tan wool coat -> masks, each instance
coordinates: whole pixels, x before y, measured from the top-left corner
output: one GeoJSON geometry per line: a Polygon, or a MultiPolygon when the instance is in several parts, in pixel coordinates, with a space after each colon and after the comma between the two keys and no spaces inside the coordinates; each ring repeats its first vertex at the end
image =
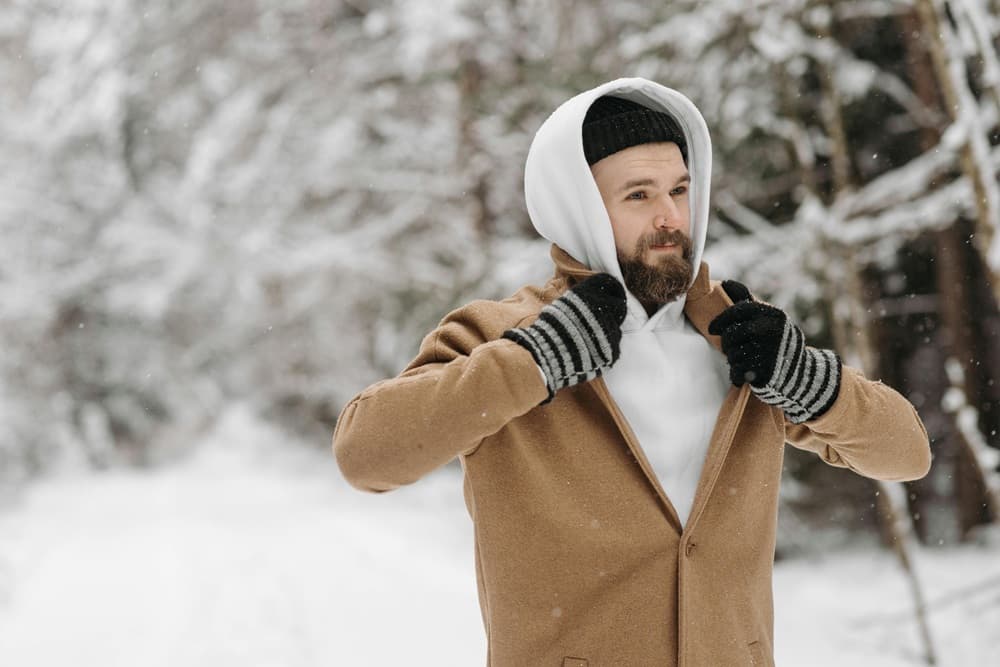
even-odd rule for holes
{"type": "MultiPolygon", "coordinates": [[[[815,452],[826,462],[880,480],[910,480],[925,475],[931,462],[927,435],[913,407],[895,391],[845,366],[839,397],[827,413],[810,422],[793,426],[780,411],[757,400],[746,386],[730,390],[721,407],[689,519],[683,530],[640,445],[601,379],[563,389],[545,406],[546,386],[529,352],[500,335],[508,328],[530,324],[543,306],[591,272],[554,246],[557,274],[543,287],[525,287],[503,302],[476,301],[451,313],[424,339],[417,357],[400,376],[370,386],[344,408],[332,444],[343,475],[357,488],[379,493],[408,484],[458,456],[463,467],[465,500],[474,525],[479,596],[488,642],[487,665],[494,667],[721,667],[773,664],[773,609],[771,580],[784,443],[815,452]]],[[[707,334],[707,324],[731,302],[703,265],[685,303],[685,317],[718,348],[718,339],[707,334]]]]}

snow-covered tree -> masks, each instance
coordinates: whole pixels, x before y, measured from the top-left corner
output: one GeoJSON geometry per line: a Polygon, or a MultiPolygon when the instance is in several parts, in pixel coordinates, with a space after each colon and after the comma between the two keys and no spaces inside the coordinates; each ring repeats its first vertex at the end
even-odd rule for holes
{"type": "MultiPolygon", "coordinates": [[[[617,76],[644,75],[688,93],[704,111],[715,142],[714,216],[708,258],[716,275],[733,276],[796,315],[812,339],[841,347],[864,333],[870,358],[858,359],[907,393],[923,412],[943,463],[960,428],[953,413],[943,408],[946,356],[963,364],[964,395],[986,447],[997,447],[1000,416],[996,258],[1000,21],[985,1],[813,0],[546,3],[530,0],[199,2],[192,0],[19,0],[0,7],[0,75],[6,91],[0,136],[1,329],[5,348],[0,363],[0,466],[8,471],[43,467],[66,453],[100,464],[167,457],[232,399],[325,440],[341,405],[366,384],[400,370],[423,336],[448,309],[476,297],[496,298],[547,276],[546,244],[535,237],[524,209],[521,180],[525,153],[535,130],[555,106],[580,90],[617,76]]],[[[868,486],[842,477],[838,488],[867,501],[868,486]]],[[[941,483],[912,488],[916,510],[941,483]]],[[[918,526],[925,537],[949,530],[926,519],[918,526]]],[[[807,460],[790,455],[789,467],[808,477],[807,460]]],[[[958,485],[941,502],[953,507],[958,485]]]]}

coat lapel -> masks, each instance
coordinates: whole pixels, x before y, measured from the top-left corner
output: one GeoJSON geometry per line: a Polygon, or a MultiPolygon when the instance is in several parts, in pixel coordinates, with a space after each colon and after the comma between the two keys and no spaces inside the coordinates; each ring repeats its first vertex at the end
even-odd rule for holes
{"type": "Polygon", "coordinates": [[[668,520],[679,536],[683,530],[677,512],[661,485],[653,469],[627,420],[621,412],[611,395],[603,378],[598,378],[591,383],[599,398],[611,414],[630,450],[650,484],[655,491],[667,515],[668,520]]]}
{"type": "MultiPolygon", "coordinates": [[[[692,509],[685,527],[685,533],[693,530],[705,508],[713,490],[750,396],[749,385],[741,387],[731,387],[720,409],[693,502],[692,509]]],[[[720,284],[709,281],[708,268],[703,262],[694,284],[689,292],[685,308],[685,315],[694,327],[721,353],[721,339],[708,333],[708,324],[732,303],[720,284]]]]}

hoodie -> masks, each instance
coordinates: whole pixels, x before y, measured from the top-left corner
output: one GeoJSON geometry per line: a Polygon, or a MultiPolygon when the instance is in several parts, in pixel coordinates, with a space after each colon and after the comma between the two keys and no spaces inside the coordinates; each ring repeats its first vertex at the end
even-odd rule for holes
{"type": "MultiPolygon", "coordinates": [[[[683,316],[686,294],[649,315],[635,296],[628,292],[620,359],[603,374],[610,392],[645,453],[682,526],[688,518],[716,419],[729,385],[725,360],[683,316]]],[[[622,78],[602,85],[571,98],[554,111],[537,132],[527,158],[525,170],[525,196],[530,218],[538,233],[593,270],[610,274],[623,282],[609,216],[584,154],[581,127],[589,106],[603,94],[625,98],[674,117],[683,129],[688,147],[690,222],[693,267],[700,265],[707,233],[712,158],[710,137],[704,119],[693,103],[681,93],[643,78],[622,78]]]]}

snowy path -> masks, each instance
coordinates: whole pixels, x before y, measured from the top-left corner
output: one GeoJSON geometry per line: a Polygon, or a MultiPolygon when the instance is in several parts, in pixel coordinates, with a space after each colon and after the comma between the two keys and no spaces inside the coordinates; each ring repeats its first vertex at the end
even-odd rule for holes
{"type": "MultiPolygon", "coordinates": [[[[118,472],[92,476],[63,476],[35,485],[16,506],[0,511],[0,665],[19,667],[274,666],[377,667],[400,664],[466,667],[484,664],[484,643],[475,590],[470,525],[462,503],[460,480],[453,470],[441,471],[411,488],[379,496],[355,493],[339,477],[331,457],[292,445],[280,452],[257,427],[244,420],[212,438],[187,462],[152,472],[118,472]]],[[[890,558],[865,553],[781,564],[776,573],[778,662],[784,666],[870,665],[901,667],[918,664],[904,583],[890,558]]],[[[941,606],[932,618],[945,667],[1000,666],[1000,552],[970,549],[925,554],[920,563],[932,589],[931,596],[993,578],[993,586],[941,606]]]]}

